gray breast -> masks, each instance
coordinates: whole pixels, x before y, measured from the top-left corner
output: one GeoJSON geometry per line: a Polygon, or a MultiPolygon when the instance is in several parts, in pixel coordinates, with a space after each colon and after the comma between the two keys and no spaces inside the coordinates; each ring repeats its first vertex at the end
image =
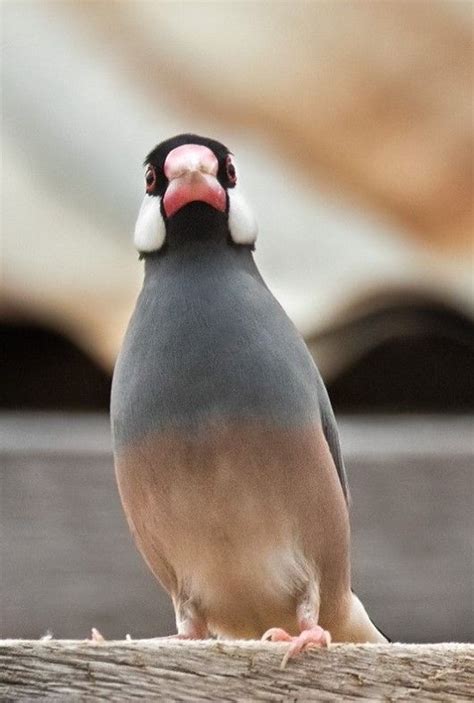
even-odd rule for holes
{"type": "Polygon", "coordinates": [[[245,259],[230,249],[220,260],[164,258],[148,271],[115,369],[111,408],[115,448],[135,440],[151,431],[197,427],[208,420],[258,419],[266,423],[289,427],[312,421],[319,416],[317,395],[318,372],[301,337],[279,304],[265,286],[250,255],[245,259]]]}

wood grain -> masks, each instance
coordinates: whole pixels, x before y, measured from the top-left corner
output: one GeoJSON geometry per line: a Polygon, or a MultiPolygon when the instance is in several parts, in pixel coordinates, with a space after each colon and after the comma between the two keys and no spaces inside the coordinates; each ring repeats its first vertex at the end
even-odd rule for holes
{"type": "Polygon", "coordinates": [[[146,640],[110,642],[99,644],[88,641],[53,641],[45,642],[13,640],[0,642],[0,694],[3,701],[42,699],[127,701],[136,699],[178,701],[341,701],[397,701],[471,701],[474,667],[474,645],[449,644],[429,645],[354,645],[333,646],[329,650],[312,650],[289,662],[285,671],[279,667],[287,645],[255,642],[196,641],[188,642],[146,640]]]}

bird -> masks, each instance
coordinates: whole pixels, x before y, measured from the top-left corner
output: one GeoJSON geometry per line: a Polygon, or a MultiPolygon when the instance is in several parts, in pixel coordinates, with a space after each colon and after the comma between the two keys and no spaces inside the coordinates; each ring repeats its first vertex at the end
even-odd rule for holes
{"type": "Polygon", "coordinates": [[[350,557],[349,488],[334,414],[322,377],[302,337],[261,276],[253,256],[259,227],[241,188],[234,155],[221,142],[194,134],[181,134],[161,142],[145,157],[145,192],[134,230],[134,244],[144,262],[144,281],[114,369],[111,398],[111,420],[116,478],[127,521],[143,558],[173,601],[178,639],[226,638],[261,639],[289,642],[288,658],[311,646],[326,647],[332,642],[387,642],[351,588],[350,557]]]}

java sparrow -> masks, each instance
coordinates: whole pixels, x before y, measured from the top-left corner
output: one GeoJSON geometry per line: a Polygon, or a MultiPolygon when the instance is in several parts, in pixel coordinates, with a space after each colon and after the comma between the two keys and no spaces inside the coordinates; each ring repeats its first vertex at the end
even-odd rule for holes
{"type": "Polygon", "coordinates": [[[116,475],[123,506],[133,535],[146,563],[173,599],[179,638],[202,638],[212,635],[236,638],[265,638],[290,641],[290,656],[309,645],[326,645],[333,642],[386,642],[350,588],[348,488],[336,423],[326,389],[303,339],[263,281],[252,256],[258,227],[240,189],[233,155],[220,142],[185,133],[160,143],[146,158],[145,193],[135,229],[134,242],[145,263],[144,283],[114,370],[111,410],[116,475]]]}

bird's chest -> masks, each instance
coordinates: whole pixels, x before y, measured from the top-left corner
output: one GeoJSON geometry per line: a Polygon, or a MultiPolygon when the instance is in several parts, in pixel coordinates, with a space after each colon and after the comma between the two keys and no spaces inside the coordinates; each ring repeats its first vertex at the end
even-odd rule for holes
{"type": "Polygon", "coordinates": [[[237,291],[227,290],[224,296],[212,296],[208,288],[193,295],[185,289],[168,298],[166,305],[160,296],[142,295],[127,333],[114,375],[111,410],[115,445],[122,446],[149,432],[176,428],[191,429],[215,420],[229,419],[240,421],[261,420],[282,425],[306,422],[317,415],[317,399],[314,390],[314,366],[308,353],[290,322],[268,292],[249,291],[241,286],[237,291]]]}

